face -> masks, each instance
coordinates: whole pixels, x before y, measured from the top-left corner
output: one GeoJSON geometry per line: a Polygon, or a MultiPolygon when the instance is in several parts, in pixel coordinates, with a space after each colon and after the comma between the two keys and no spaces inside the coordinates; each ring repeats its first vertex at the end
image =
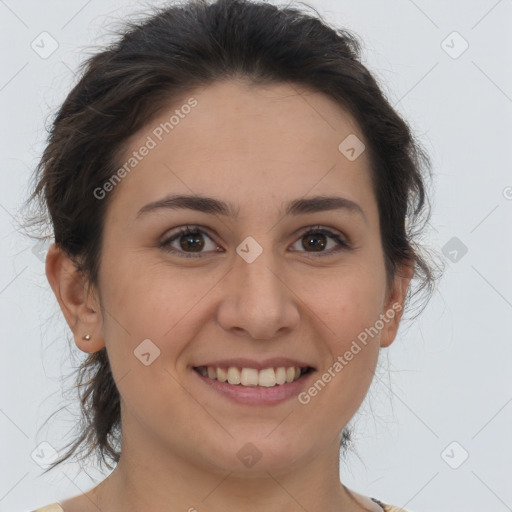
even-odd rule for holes
{"type": "Polygon", "coordinates": [[[142,449],[229,471],[284,471],[291,463],[304,464],[338,442],[343,428],[361,405],[371,382],[380,347],[389,345],[395,336],[407,282],[397,279],[387,287],[376,199],[372,190],[369,159],[365,150],[355,159],[352,151],[338,147],[348,137],[365,140],[355,121],[326,95],[283,84],[263,88],[229,80],[195,91],[162,113],[132,138],[120,166],[133,158],[113,190],[106,217],[97,291],[101,309],[93,335],[104,342],[122,401],[123,437],[133,450],[142,449]],[[172,196],[206,196],[216,202],[171,201],[172,196]],[[320,196],[336,198],[329,202],[313,201],[320,196]],[[234,384],[241,378],[249,385],[234,384]]]}

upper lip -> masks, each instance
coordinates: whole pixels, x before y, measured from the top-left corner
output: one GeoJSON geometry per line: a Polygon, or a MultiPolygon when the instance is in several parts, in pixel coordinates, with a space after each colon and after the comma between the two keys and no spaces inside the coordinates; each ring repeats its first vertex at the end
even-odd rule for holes
{"type": "Polygon", "coordinates": [[[245,358],[226,359],[210,361],[195,365],[192,366],[195,368],[203,366],[230,368],[228,367],[246,368],[251,368],[259,370],[272,367],[274,368],[281,367],[288,367],[313,368],[313,366],[307,363],[294,359],[288,358],[276,357],[259,361],[245,358]]]}

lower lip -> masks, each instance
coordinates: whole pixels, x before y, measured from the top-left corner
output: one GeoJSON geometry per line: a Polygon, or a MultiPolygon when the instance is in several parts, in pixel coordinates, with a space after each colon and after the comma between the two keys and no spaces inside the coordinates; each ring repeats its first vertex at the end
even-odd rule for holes
{"type": "Polygon", "coordinates": [[[252,386],[232,385],[227,382],[222,382],[203,376],[196,371],[192,369],[192,372],[211,389],[235,402],[243,404],[260,405],[268,405],[281,403],[291,398],[296,397],[305,386],[314,371],[311,371],[293,382],[267,388],[263,387],[252,386]]]}

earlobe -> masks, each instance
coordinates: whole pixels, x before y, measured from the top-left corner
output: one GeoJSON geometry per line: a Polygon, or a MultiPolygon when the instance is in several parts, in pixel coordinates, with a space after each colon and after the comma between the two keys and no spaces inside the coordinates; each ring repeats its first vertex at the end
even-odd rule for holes
{"type": "Polygon", "coordinates": [[[385,320],[383,329],[381,333],[381,340],[380,345],[382,348],[390,346],[396,336],[403,313],[405,300],[408,288],[411,280],[414,274],[414,267],[410,264],[404,264],[399,268],[395,274],[392,291],[388,296],[383,312],[385,320]]]}
{"type": "Polygon", "coordinates": [[[47,278],[68,324],[74,334],[76,346],[84,352],[94,352],[104,347],[99,305],[96,298],[87,293],[83,277],[72,260],[57,244],[53,243],[48,250],[45,269],[47,278]],[[88,335],[89,339],[83,337],[88,335]]]}

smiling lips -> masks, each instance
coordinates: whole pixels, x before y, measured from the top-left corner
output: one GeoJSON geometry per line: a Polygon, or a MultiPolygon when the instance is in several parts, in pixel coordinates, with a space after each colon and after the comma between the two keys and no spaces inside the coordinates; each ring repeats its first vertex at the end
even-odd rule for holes
{"type": "Polygon", "coordinates": [[[194,367],[194,370],[203,376],[221,382],[227,382],[232,385],[251,386],[256,386],[268,388],[293,382],[309,371],[311,368],[307,366],[286,366],[270,367],[259,369],[248,367],[242,367],[230,366],[226,367],[209,365],[194,367]]]}

